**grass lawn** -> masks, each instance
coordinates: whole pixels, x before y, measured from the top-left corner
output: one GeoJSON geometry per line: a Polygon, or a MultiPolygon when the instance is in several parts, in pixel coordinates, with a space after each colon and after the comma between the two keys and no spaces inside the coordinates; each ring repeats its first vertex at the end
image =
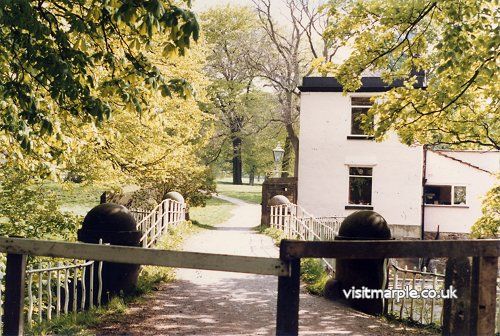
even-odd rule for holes
{"type": "Polygon", "coordinates": [[[46,182],[45,184],[46,188],[56,194],[61,204],[61,210],[84,216],[92,208],[100,203],[100,195],[106,190],[103,188],[98,186],[73,183],[68,182],[64,183],[46,182]]]}
{"type": "Polygon", "coordinates": [[[234,185],[229,182],[223,181],[217,181],[217,192],[224,195],[242,200],[251,203],[260,204],[262,199],[262,185],[256,185],[252,186],[248,185],[234,185]]]}
{"type": "Polygon", "coordinates": [[[193,207],[189,210],[191,222],[193,220],[193,224],[202,227],[213,226],[217,224],[221,223],[227,220],[231,217],[231,212],[236,206],[233,204],[216,198],[212,198],[207,201],[206,207],[193,207]]]}

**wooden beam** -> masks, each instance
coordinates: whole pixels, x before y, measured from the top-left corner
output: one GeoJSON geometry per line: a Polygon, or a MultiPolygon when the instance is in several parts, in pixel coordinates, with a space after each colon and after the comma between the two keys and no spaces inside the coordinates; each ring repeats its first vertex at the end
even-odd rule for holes
{"type": "Polygon", "coordinates": [[[288,276],[288,263],[276,258],[256,257],[216,254],[150,249],[139,247],[132,247],[78,243],[74,243],[16,238],[0,237],[0,253],[8,253],[76,259],[99,260],[111,262],[181,268],[186,268],[244,273],[280,276],[288,276]]]}
{"type": "Polygon", "coordinates": [[[494,257],[474,257],[472,265],[471,299],[470,335],[494,335],[495,331],[496,309],[496,286],[498,270],[498,260],[494,257]]]}
{"type": "Polygon", "coordinates": [[[27,255],[19,254],[7,254],[6,272],[5,281],[5,296],[3,322],[3,335],[23,335],[24,321],[23,322],[24,312],[23,310],[24,304],[25,276],[27,255]]]}
{"type": "Polygon", "coordinates": [[[452,240],[414,241],[392,240],[362,240],[358,241],[354,240],[349,241],[345,240],[341,241],[307,241],[283,240],[286,258],[332,258],[355,259],[401,258],[424,257],[428,258],[445,257],[466,257],[471,256],[494,257],[500,257],[500,240],[490,239],[483,239],[479,240],[452,240]]]}
{"type": "MultiPolygon", "coordinates": [[[[299,305],[300,283],[300,259],[290,259],[290,277],[280,276],[278,279],[277,318],[276,323],[276,336],[294,336],[298,335],[299,319],[299,305]]],[[[284,244],[280,244],[280,257],[285,258],[284,244]]]]}

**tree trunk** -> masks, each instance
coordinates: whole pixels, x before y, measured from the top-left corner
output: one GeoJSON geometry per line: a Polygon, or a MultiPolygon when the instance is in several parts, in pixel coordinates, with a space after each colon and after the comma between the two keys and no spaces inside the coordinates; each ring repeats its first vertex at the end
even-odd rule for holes
{"type": "Polygon", "coordinates": [[[252,187],[255,183],[255,167],[252,167],[252,168],[249,173],[249,183],[252,187]]]}
{"type": "Polygon", "coordinates": [[[240,137],[236,136],[232,136],[233,156],[232,160],[233,176],[233,184],[237,185],[241,185],[242,183],[242,164],[241,145],[242,141],[240,137]]]}
{"type": "Polygon", "coordinates": [[[299,153],[299,139],[295,132],[295,131],[292,124],[288,124],[287,123],[286,128],[288,135],[288,137],[292,146],[295,155],[294,166],[294,172],[293,176],[298,177],[298,173],[299,153]]]}
{"type": "Polygon", "coordinates": [[[284,107],[283,113],[285,125],[287,133],[287,137],[291,144],[295,155],[294,168],[294,176],[298,177],[299,150],[299,139],[297,135],[293,126],[293,121],[292,112],[295,108],[293,98],[293,92],[291,91],[286,93],[285,99],[283,102],[283,109],[284,107]]]}
{"type": "Polygon", "coordinates": [[[282,169],[281,176],[282,177],[288,177],[289,175],[291,156],[291,151],[292,151],[290,139],[287,135],[285,142],[284,149],[284,153],[283,157],[281,171],[282,169]]]}

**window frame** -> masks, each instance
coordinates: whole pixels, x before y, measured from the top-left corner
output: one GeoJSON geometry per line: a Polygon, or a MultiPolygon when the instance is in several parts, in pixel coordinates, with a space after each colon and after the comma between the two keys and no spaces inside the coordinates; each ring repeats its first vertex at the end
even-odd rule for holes
{"type": "Polygon", "coordinates": [[[373,136],[366,134],[353,134],[353,124],[354,126],[353,119],[353,109],[357,108],[358,109],[366,109],[367,113],[369,109],[374,105],[371,101],[369,105],[365,105],[357,104],[353,103],[353,99],[358,98],[365,98],[369,99],[373,96],[350,96],[350,122],[349,133],[347,137],[347,139],[352,140],[373,140],[374,138],[373,136]]]}
{"type": "Polygon", "coordinates": [[[467,195],[468,195],[467,189],[468,191],[468,185],[464,184],[448,184],[440,183],[442,184],[436,183],[437,184],[431,183],[433,184],[425,184],[424,189],[424,205],[426,206],[437,207],[469,207],[468,199],[467,195]],[[428,187],[450,187],[450,204],[440,204],[426,203],[425,194],[425,188],[428,187]],[[465,188],[465,203],[461,204],[455,204],[455,188],[457,187],[461,187],[465,188]]]}
{"type": "Polygon", "coordinates": [[[373,210],[373,175],[374,165],[369,165],[352,164],[347,166],[348,179],[347,200],[347,204],[345,207],[346,210],[373,210]],[[370,204],[359,204],[351,203],[351,177],[358,177],[365,178],[370,180],[370,204]],[[350,172],[351,168],[360,168],[367,169],[365,168],[371,169],[371,175],[352,175],[350,172]]]}

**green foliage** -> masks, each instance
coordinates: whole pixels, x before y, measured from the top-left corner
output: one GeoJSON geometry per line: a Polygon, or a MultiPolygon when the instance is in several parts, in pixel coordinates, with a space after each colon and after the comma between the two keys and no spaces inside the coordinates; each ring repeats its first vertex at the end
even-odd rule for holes
{"type": "Polygon", "coordinates": [[[0,186],[0,236],[19,236],[29,238],[69,240],[74,240],[76,236],[76,231],[80,223],[81,218],[72,214],[59,212],[60,205],[55,194],[45,189],[44,184],[40,181],[35,180],[30,176],[16,169],[5,169],[0,174],[0,180],[2,183],[0,186]]]}
{"type": "Polygon", "coordinates": [[[497,183],[497,185],[487,193],[484,199],[483,204],[482,210],[483,216],[471,227],[471,236],[475,238],[500,238],[500,184],[497,183]]]}
{"type": "Polygon", "coordinates": [[[319,295],[323,295],[324,289],[326,283],[330,277],[326,272],[324,267],[322,264],[320,259],[315,259],[305,258],[301,260],[301,280],[306,283],[306,289],[312,294],[319,295]]]}
{"type": "Polygon", "coordinates": [[[108,303],[101,307],[96,307],[87,311],[77,313],[76,315],[71,314],[62,315],[59,317],[54,318],[50,321],[45,320],[40,323],[36,322],[31,326],[26,326],[26,335],[70,335],[89,336],[94,334],[86,330],[98,324],[102,320],[110,319],[125,313],[127,307],[126,304],[130,301],[126,298],[120,297],[115,297],[108,303]]]}
{"type": "Polygon", "coordinates": [[[44,147],[43,155],[55,157],[61,154],[61,146],[71,136],[66,127],[66,122],[99,123],[106,119],[117,109],[127,108],[141,114],[147,107],[146,93],[153,90],[169,97],[173,91],[185,97],[190,87],[183,79],[167,76],[154,65],[146,50],[155,47],[162,50],[167,57],[173,53],[184,54],[192,39],[197,40],[199,35],[199,26],[193,13],[168,1],[159,0],[139,2],[110,0],[102,1],[88,0],[72,1],[68,0],[39,2],[24,0],[0,1],[0,26],[4,28],[0,34],[0,94],[2,131],[25,150],[34,150],[38,146],[44,147]],[[55,139],[46,145],[39,141],[52,134],[55,139]]]}
{"type": "Polygon", "coordinates": [[[259,232],[267,235],[271,237],[276,245],[279,246],[279,245],[281,241],[282,240],[286,238],[286,234],[281,230],[271,227],[260,227],[260,228],[259,232]]]}
{"type": "MultiPolygon", "coordinates": [[[[258,174],[269,168],[269,159],[271,150],[276,144],[272,148],[266,140],[279,133],[279,129],[271,129],[271,119],[277,119],[277,105],[276,97],[262,90],[255,84],[256,76],[255,72],[248,62],[248,58],[262,46],[261,32],[258,23],[256,13],[247,7],[227,5],[211,9],[202,14],[202,26],[208,46],[211,51],[207,56],[207,65],[205,70],[212,82],[208,89],[208,103],[203,104],[203,108],[208,114],[212,115],[215,133],[211,141],[211,149],[207,156],[207,161],[216,163],[219,169],[226,167],[227,163],[234,159],[243,161],[243,168],[249,174],[258,174]],[[269,150],[266,157],[264,148],[269,150]],[[266,130],[268,134],[261,136],[266,130]]],[[[239,163],[233,162],[233,171],[240,168],[239,163]]]]}
{"type": "Polygon", "coordinates": [[[380,72],[388,84],[397,78],[406,81],[403,87],[393,89],[381,96],[369,113],[369,119],[375,116],[376,123],[374,134],[379,141],[391,131],[396,131],[405,144],[445,144],[452,146],[499,149],[500,127],[500,114],[498,108],[500,101],[498,62],[500,39],[496,26],[500,18],[497,5],[494,1],[467,0],[463,1],[413,1],[410,5],[404,0],[351,0],[341,9],[335,1],[326,7],[334,25],[330,24],[323,33],[330,42],[344,40],[343,44],[352,49],[351,55],[341,65],[327,62],[318,68],[324,73],[331,72],[340,80],[346,90],[353,91],[361,86],[360,76],[366,70],[380,72]],[[415,71],[425,71],[427,79],[427,88],[423,90],[413,88],[415,71]]]}

